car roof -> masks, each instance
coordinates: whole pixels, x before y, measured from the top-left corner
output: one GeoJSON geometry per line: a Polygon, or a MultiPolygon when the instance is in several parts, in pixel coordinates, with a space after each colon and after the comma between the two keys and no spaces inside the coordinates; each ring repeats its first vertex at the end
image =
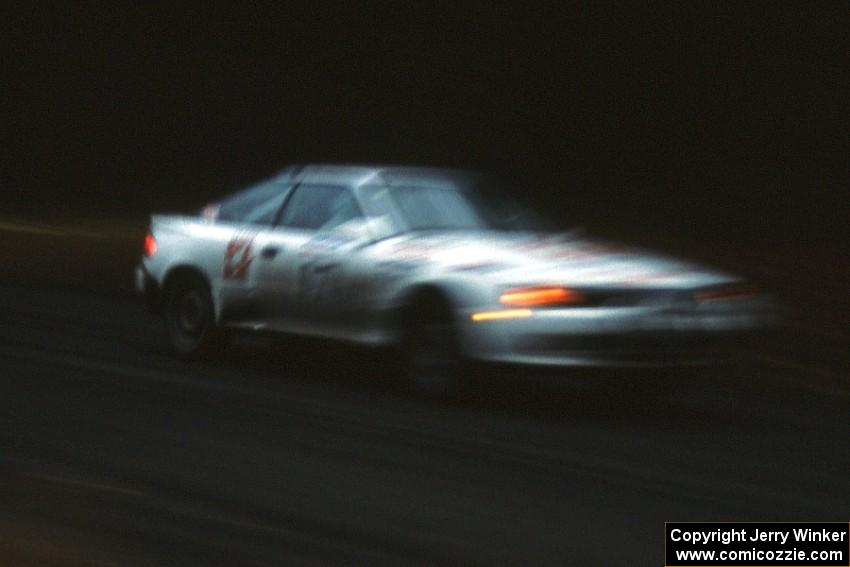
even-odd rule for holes
{"type": "Polygon", "coordinates": [[[297,179],[302,182],[323,183],[354,187],[367,184],[377,184],[390,186],[415,181],[446,181],[462,179],[477,175],[473,172],[456,169],[419,166],[385,165],[330,164],[291,165],[280,173],[279,179],[284,180],[297,179]]]}

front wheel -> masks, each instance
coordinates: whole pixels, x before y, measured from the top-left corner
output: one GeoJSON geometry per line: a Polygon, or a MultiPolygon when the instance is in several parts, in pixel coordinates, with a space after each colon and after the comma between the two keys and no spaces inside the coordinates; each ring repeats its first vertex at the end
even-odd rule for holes
{"type": "Polygon", "coordinates": [[[406,383],[414,392],[432,397],[440,397],[459,393],[466,383],[465,366],[458,342],[456,331],[449,308],[441,302],[431,302],[419,305],[410,310],[405,322],[404,336],[401,345],[402,374],[406,383]]]}
{"type": "Polygon", "coordinates": [[[191,357],[212,353],[222,342],[222,335],[216,324],[213,305],[209,288],[205,281],[198,276],[182,276],[169,285],[166,291],[164,305],[164,320],[167,337],[172,350],[180,356],[191,357]]]}

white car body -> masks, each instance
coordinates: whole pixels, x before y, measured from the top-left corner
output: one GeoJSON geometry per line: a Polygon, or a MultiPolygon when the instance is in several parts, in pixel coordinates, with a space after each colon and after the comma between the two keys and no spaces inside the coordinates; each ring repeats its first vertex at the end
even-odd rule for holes
{"type": "Polygon", "coordinates": [[[440,296],[450,308],[462,355],[476,360],[550,365],[613,366],[702,362],[714,355],[704,347],[727,342],[735,335],[763,329],[773,319],[770,299],[749,289],[741,278],[688,262],[567,233],[454,228],[419,230],[406,225],[393,193],[420,184],[449,190],[463,185],[465,174],[420,168],[340,166],[309,166],[289,169],[265,183],[281,187],[281,207],[263,223],[222,220],[214,203],[197,216],[154,215],[150,226],[157,252],[144,258],[136,273],[137,285],[155,307],[173,275],[190,271],[207,281],[218,327],[291,333],[372,345],[396,345],[402,332],[399,315],[423,290],[440,296]],[[295,193],[316,187],[342,188],[355,198],[361,215],[329,229],[286,226],[284,220],[295,193]],[[545,290],[550,288],[575,291],[580,303],[518,306],[504,304],[511,290],[545,290]]]}

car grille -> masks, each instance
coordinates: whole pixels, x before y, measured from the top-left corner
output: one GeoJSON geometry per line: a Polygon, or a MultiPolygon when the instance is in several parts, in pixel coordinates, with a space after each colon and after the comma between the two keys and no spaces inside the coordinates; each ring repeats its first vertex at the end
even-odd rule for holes
{"type": "Polygon", "coordinates": [[[695,302],[691,290],[658,290],[626,289],[606,290],[596,289],[582,292],[587,299],[586,306],[597,307],[619,307],[643,305],[652,306],[679,307],[686,307],[693,306],[695,302]]]}

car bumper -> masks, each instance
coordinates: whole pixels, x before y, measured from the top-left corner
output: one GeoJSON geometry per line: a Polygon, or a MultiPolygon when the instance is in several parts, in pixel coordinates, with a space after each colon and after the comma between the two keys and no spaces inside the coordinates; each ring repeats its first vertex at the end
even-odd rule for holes
{"type": "Polygon", "coordinates": [[[147,271],[144,265],[141,264],[136,268],[134,277],[136,290],[144,299],[145,304],[149,311],[156,313],[160,312],[161,302],[161,294],[159,286],[156,281],[147,271]]]}
{"type": "Polygon", "coordinates": [[[767,309],[666,311],[641,308],[537,310],[517,318],[473,321],[471,311],[461,313],[461,339],[464,350],[471,359],[489,362],[552,366],[619,367],[672,366],[690,364],[709,364],[725,360],[776,322],[767,309]]]}

